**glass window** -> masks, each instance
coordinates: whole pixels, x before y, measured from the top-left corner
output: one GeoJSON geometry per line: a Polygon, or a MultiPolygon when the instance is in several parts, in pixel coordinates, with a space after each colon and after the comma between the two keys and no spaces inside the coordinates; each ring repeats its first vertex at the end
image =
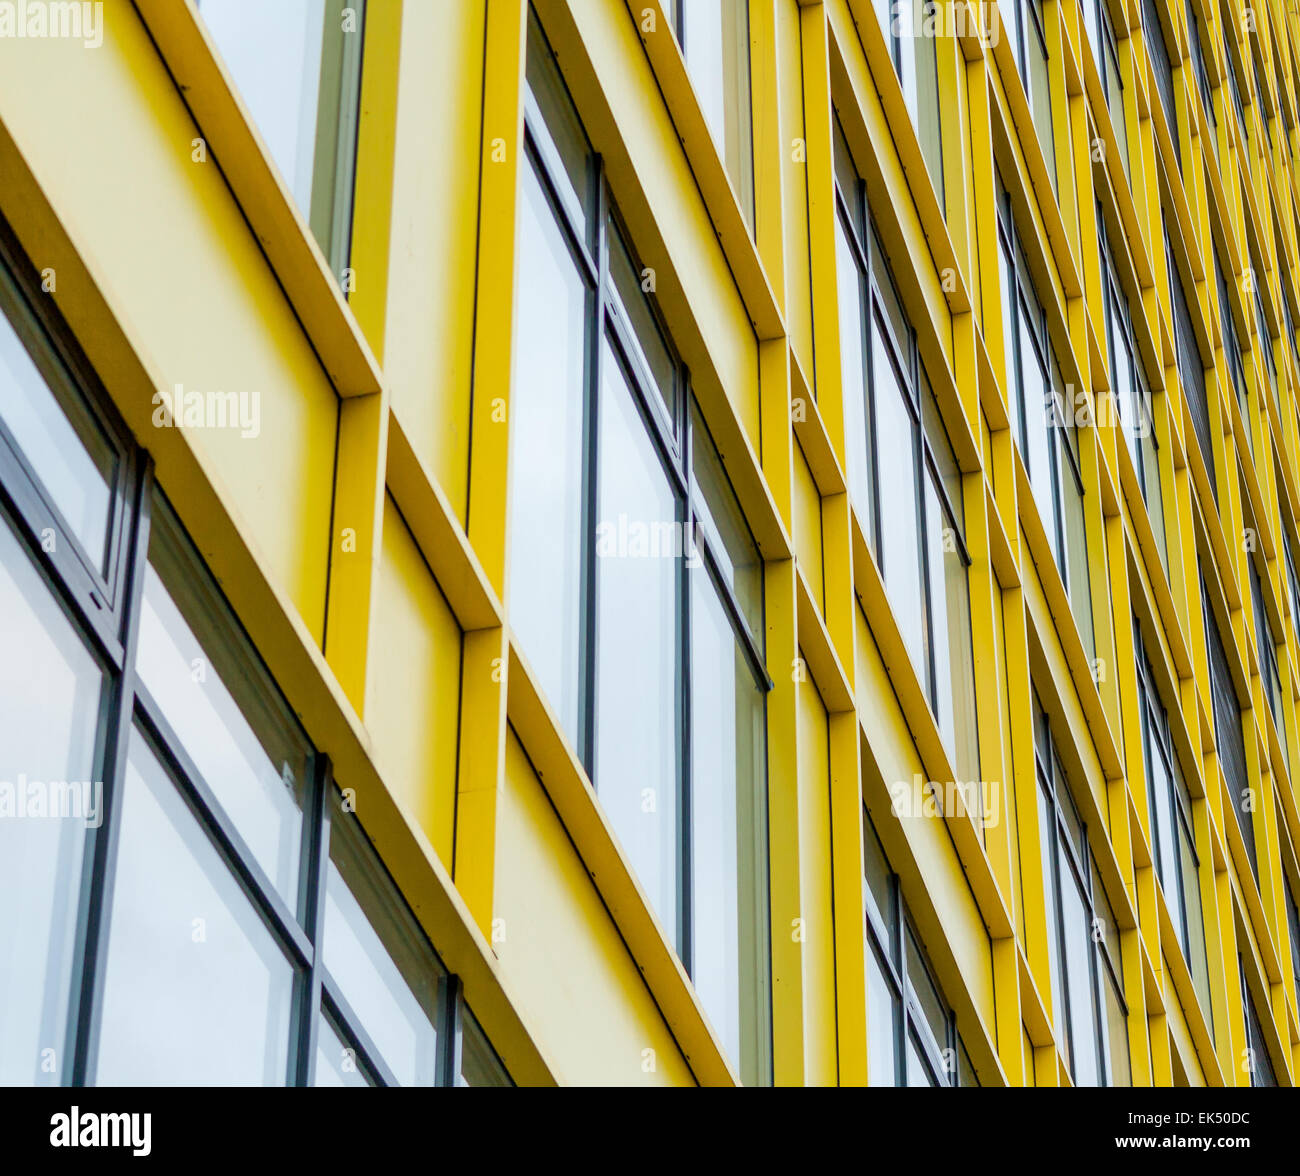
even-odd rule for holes
{"type": "Polygon", "coordinates": [[[1276,1080],[1263,1033],[1262,1023],[1248,983],[1243,960],[1239,954],[1239,967],[1241,982],[1242,999],[1246,1024],[1246,1064],[1249,1069],[1251,1087],[1276,1087],[1276,1080]]]}
{"type": "MultiPolygon", "coordinates": [[[[729,474],[731,454],[719,452],[652,291],[641,286],[635,248],[584,135],[534,12],[528,42],[529,92],[551,95],[526,107],[526,204],[516,346],[515,401],[511,454],[511,622],[595,787],[616,836],[690,977],[719,1037],[746,1084],[771,1081],[766,805],[766,694],[771,686],[764,667],[763,563],[729,474]],[[562,323],[555,318],[560,292],[568,290],[562,323]],[[541,445],[564,422],[564,441],[541,445]],[[555,141],[584,145],[580,151],[547,147],[555,141]],[[529,237],[555,242],[544,255],[529,237]],[[532,250],[545,264],[528,264],[532,250]]],[[[703,35],[694,22],[718,10],[703,3],[679,29],[690,63],[703,35]]]]}
{"type": "Polygon", "coordinates": [[[847,480],[855,511],[869,544],[876,545],[872,458],[873,449],[868,420],[868,356],[865,340],[869,288],[859,215],[861,184],[841,132],[837,137],[837,182],[836,252],[840,346],[847,480]]]}
{"type": "Polygon", "coordinates": [[[1248,564],[1254,618],[1257,653],[1264,694],[1273,716],[1279,742],[1285,759],[1287,752],[1287,730],[1284,717],[1282,689],[1277,665],[1276,644],[1266,609],[1260,580],[1254,561],[1250,560],[1248,564]]]}
{"type": "Polygon", "coordinates": [[[1202,577],[1201,592],[1209,666],[1216,748],[1253,872],[1259,880],[1253,825],[1253,805],[1247,771],[1240,707],[1217,621],[1211,606],[1207,584],[1202,577]]]}
{"type": "Polygon", "coordinates": [[[200,14],[262,138],[337,276],[348,266],[359,105],[364,6],[356,0],[275,0],[199,0],[200,14]]]}
{"type": "Polygon", "coordinates": [[[1091,657],[1095,651],[1086,531],[1086,510],[1075,417],[1086,411],[1065,381],[1048,330],[1046,313],[1037,295],[1011,211],[1009,196],[1004,188],[999,202],[998,235],[1001,258],[1004,339],[1006,344],[1008,403],[1014,440],[1025,462],[1032,490],[1085,647],[1091,657]]]}
{"type": "MultiPolygon", "coordinates": [[[[674,21],[681,42],[687,67],[711,132],[723,156],[726,168],[751,231],[754,226],[753,157],[751,131],[748,0],[680,0],[681,12],[674,21]]],[[[665,10],[673,5],[675,0],[665,0],[665,10]]]]}
{"type": "Polygon", "coordinates": [[[763,601],[763,562],[716,447],[696,403],[692,400],[691,411],[692,486],[696,503],[699,524],[704,530],[718,573],[734,594],[750,633],[760,650],[765,644],[763,601]]]}
{"type": "Polygon", "coordinates": [[[917,504],[919,496],[918,445],[918,424],[905,397],[895,359],[879,318],[872,318],[873,412],[876,428],[878,475],[881,487],[887,487],[889,500],[896,504],[890,511],[891,525],[880,530],[880,557],[886,588],[906,644],[918,673],[926,679],[927,654],[926,623],[922,583],[923,567],[917,504]]]}
{"type": "Polygon", "coordinates": [[[922,942],[910,920],[898,878],[890,868],[869,815],[864,810],[863,827],[866,855],[865,924],[868,938],[867,985],[868,1077],[869,1085],[922,1087],[962,1085],[955,1016],[944,998],[922,942]]]}
{"type": "Polygon", "coordinates": [[[1192,0],[1186,0],[1185,8],[1189,38],[1190,57],[1204,109],[1212,127],[1216,124],[1210,79],[1206,67],[1200,34],[1200,21],[1196,14],[1192,0]]]}
{"type": "MultiPolygon", "coordinates": [[[[434,1030],[457,1019],[437,958],[357,824],[341,807],[327,820],[330,762],[314,751],[153,477],[147,454],[132,450],[113,423],[117,460],[137,477],[107,535],[106,567],[128,569],[111,611],[81,583],[88,571],[51,557],[34,564],[36,541],[8,511],[28,512],[37,489],[34,471],[5,448],[0,458],[0,638],[7,655],[0,673],[0,881],[10,892],[0,917],[0,1083],[291,1085],[452,1081],[454,1034],[434,1030]]],[[[70,387],[99,421],[116,422],[73,339],[60,336],[70,387]]],[[[50,515],[59,550],[71,549],[71,519],[50,515]]]]}
{"type": "Polygon", "coordinates": [[[325,896],[324,963],[329,975],[399,1085],[433,1086],[436,1074],[438,988],[443,971],[356,822],[344,812],[335,793],[330,834],[330,860],[325,896]]]}
{"type": "Polygon", "coordinates": [[[119,457],[81,395],[77,392],[57,346],[38,323],[4,267],[0,265],[0,444],[7,439],[35,474],[55,508],[85,550],[96,570],[103,571],[107,566],[108,543],[119,457]]]}
{"type": "Polygon", "coordinates": [[[1154,0],[1142,0],[1142,19],[1145,44],[1150,55],[1157,88],[1168,128],[1177,148],[1178,127],[1171,60],[1158,7],[1154,0]]]}
{"type": "Polygon", "coordinates": [[[1096,28],[1089,29],[1098,66],[1105,90],[1106,101],[1126,177],[1130,169],[1123,88],[1116,35],[1107,0],[1089,0],[1088,9],[1095,7],[1096,28]]]}
{"type": "Polygon", "coordinates": [[[1173,317],[1179,375],[1189,407],[1193,425],[1202,454],[1213,494],[1217,502],[1217,489],[1212,428],[1205,379],[1205,372],[1180,273],[1176,264],[1166,227],[1165,237],[1166,257],[1173,317]]]}
{"type": "Polygon", "coordinates": [[[1241,349],[1226,284],[1216,254],[1212,253],[1212,264],[1214,270],[1222,336],[1226,362],[1245,429],[1248,448],[1254,449],[1251,435],[1251,422],[1247,387],[1244,374],[1241,349]]]}
{"type": "Polygon", "coordinates": [[[934,0],[877,0],[877,10],[902,88],[905,101],[919,138],[921,150],[931,177],[941,209],[945,207],[941,123],[936,31],[943,28],[942,13],[934,0]]]}
{"type": "Polygon", "coordinates": [[[302,807],[310,750],[295,733],[282,709],[264,702],[271,695],[261,677],[255,653],[202,572],[200,563],[169,509],[160,501],[152,526],[137,661],[139,675],[203,782],[210,788],[276,889],[292,907],[298,902],[303,826],[302,807]]]}
{"type": "Polygon", "coordinates": [[[81,875],[88,829],[98,828],[103,814],[103,779],[97,735],[105,675],[0,513],[0,676],[0,887],[6,898],[0,905],[0,1085],[53,1084],[61,1082],[76,927],[76,881],[81,875]],[[59,819],[20,819],[29,812],[59,819]]]}
{"type": "Polygon", "coordinates": [[[703,567],[691,572],[692,759],[691,771],[693,906],[691,954],[695,987],[730,1056],[738,1060],[743,1081],[754,1082],[767,1070],[766,1024],[762,1012],[770,998],[767,990],[766,877],[762,864],[766,857],[765,796],[755,783],[765,779],[765,685],[756,681],[744,645],[736,639],[721,596],[703,567]]]}
{"type": "Polygon", "coordinates": [[[874,943],[868,953],[867,985],[868,1083],[873,1086],[898,1086],[897,1042],[901,1021],[901,1004],[886,965],[881,961],[874,943]]]}
{"type": "Polygon", "coordinates": [[[1047,915],[1054,1023],[1075,1086],[1124,1085],[1130,1081],[1127,1041],[1127,1007],[1123,999],[1119,957],[1119,933],[1088,839],[1088,831],[1071,797],[1046,714],[1035,694],[1035,743],[1042,861],[1047,915]]]}
{"type": "Polygon", "coordinates": [[[1054,149],[1048,51],[1042,0],[1020,0],[998,5],[1001,15],[1007,25],[1011,45],[1029,101],[1032,116],[1054,190],[1057,184],[1054,149]]]}
{"type": "Polygon", "coordinates": [[[1155,434],[1153,403],[1135,336],[1128,297],[1120,282],[1100,206],[1097,221],[1106,281],[1105,320],[1113,392],[1122,430],[1132,456],[1163,565],[1168,568],[1167,544],[1163,524],[1163,508],[1159,464],[1159,449],[1155,434]]]}
{"type": "Polygon", "coordinates": [[[978,778],[969,600],[969,556],[964,543],[962,475],[877,234],[865,218],[861,184],[841,132],[837,137],[837,250],[842,376],[848,478],[855,509],[880,566],[894,616],[956,768],[968,781],[978,778]],[[889,512],[889,526],[881,525],[884,510],[889,512]]]}
{"type": "Polygon", "coordinates": [[[1173,745],[1167,710],[1162,704],[1137,620],[1133,620],[1137,657],[1139,712],[1157,874],[1171,918],[1200,999],[1207,1022],[1212,1025],[1212,1010],[1209,997],[1208,968],[1199,881],[1199,860],[1196,853],[1192,819],[1192,804],[1173,745]]]}
{"type": "Polygon", "coordinates": [[[528,590],[510,593],[510,623],[544,690],[574,743],[579,742],[579,659],[581,647],[582,512],[583,398],[573,393],[585,383],[585,323],[590,297],[532,164],[524,169],[518,241],[519,247],[511,414],[510,538],[510,561],[516,583],[522,578],[528,590]]]}
{"type": "Polygon", "coordinates": [[[132,736],[122,806],[122,823],[112,906],[96,1079],[100,1085],[281,1085],[287,1080],[289,1033],[294,976],[291,964],[138,730],[132,736]]]}
{"type": "Polygon", "coordinates": [[[315,1074],[315,1086],[320,1087],[355,1087],[362,1088],[372,1085],[358,1064],[356,1049],[350,1046],[345,1046],[338,1032],[327,1017],[321,1016],[318,1021],[315,1074]]]}
{"type": "Polygon", "coordinates": [[[607,541],[597,545],[597,681],[595,781],[615,831],[664,926],[676,938],[679,875],[676,678],[676,656],[671,641],[646,640],[646,633],[671,635],[678,631],[677,560],[672,545],[679,515],[677,502],[614,352],[606,346],[602,372],[602,402],[600,407],[598,529],[607,541]],[[625,534],[628,541],[619,544],[614,537],[625,534]]]}

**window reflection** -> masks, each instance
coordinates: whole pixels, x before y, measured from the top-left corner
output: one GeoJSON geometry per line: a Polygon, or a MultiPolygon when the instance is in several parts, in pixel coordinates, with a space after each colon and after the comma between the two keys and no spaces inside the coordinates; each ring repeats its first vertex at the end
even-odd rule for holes
{"type": "Polygon", "coordinates": [[[122,806],[122,824],[112,908],[96,1081],[102,1085],[281,1085],[287,1080],[289,1030],[293,977],[292,967],[138,730],[132,736],[122,806]]]}

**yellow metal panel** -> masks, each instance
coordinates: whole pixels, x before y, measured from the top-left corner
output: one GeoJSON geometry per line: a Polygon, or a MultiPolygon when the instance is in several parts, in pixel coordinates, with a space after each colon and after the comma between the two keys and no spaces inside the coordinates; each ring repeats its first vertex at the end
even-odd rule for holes
{"type": "Polygon", "coordinates": [[[398,798],[419,822],[446,867],[451,865],[456,808],[457,742],[462,635],[454,616],[424,560],[391,495],[385,499],[382,549],[376,594],[365,714],[374,743],[377,761],[398,798]]]}
{"type": "Polygon", "coordinates": [[[691,1075],[585,869],[512,731],[506,740],[506,767],[499,814],[494,943],[504,973],[519,984],[528,1020],[535,1024],[563,1085],[692,1085],[691,1075]]]}
{"type": "Polygon", "coordinates": [[[798,683],[798,808],[800,839],[800,897],[798,925],[790,930],[802,952],[804,1040],[804,1084],[813,1086],[836,1085],[839,1079],[835,1021],[836,1008],[834,918],[830,869],[831,855],[830,766],[828,716],[814,682],[804,673],[798,683]]]}
{"type": "MultiPolygon", "coordinates": [[[[131,391],[139,406],[164,393],[183,406],[176,389],[206,407],[220,394],[242,398],[248,427],[196,427],[183,433],[274,579],[286,589],[318,644],[323,635],[337,398],[214,160],[193,161],[198,131],[139,18],[123,4],[104,23],[104,44],[91,53],[76,40],[0,38],[0,105],[7,130],[108,301],[146,364],[151,383],[131,391]]],[[[150,430],[136,427],[142,442],[151,443],[150,430]]],[[[150,416],[162,421],[160,398],[150,416]]]]}
{"type": "MultiPolygon", "coordinates": [[[[468,491],[470,406],[479,193],[480,138],[483,98],[485,9],[482,3],[436,4],[418,2],[401,5],[401,54],[395,68],[396,110],[390,242],[387,260],[382,344],[385,376],[391,389],[393,406],[413,447],[441,484],[461,524],[465,525],[468,491]]],[[[385,279],[384,271],[358,273],[358,286],[385,279]]],[[[492,328],[498,350],[509,336],[508,325],[492,328]]]]}
{"type": "Polygon", "coordinates": [[[796,444],[794,452],[794,482],[795,546],[800,566],[818,609],[825,611],[825,590],[822,561],[822,505],[818,489],[801,448],[796,444]]]}

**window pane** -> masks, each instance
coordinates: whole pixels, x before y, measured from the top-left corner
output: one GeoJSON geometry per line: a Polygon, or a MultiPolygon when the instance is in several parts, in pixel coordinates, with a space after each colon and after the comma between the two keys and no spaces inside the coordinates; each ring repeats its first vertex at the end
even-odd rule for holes
{"type": "Polygon", "coordinates": [[[723,578],[731,588],[752,636],[761,650],[765,644],[763,597],[763,563],[720,457],[696,404],[692,399],[691,412],[691,446],[695,504],[723,578]]]}
{"type": "Polygon", "coordinates": [[[904,95],[941,208],[945,206],[936,45],[936,38],[931,30],[941,26],[941,17],[931,0],[896,0],[894,6],[901,64],[900,79],[904,95]]]}
{"type": "Polygon", "coordinates": [[[935,662],[936,717],[959,778],[965,783],[979,778],[978,732],[976,722],[974,673],[969,606],[969,587],[966,560],[953,538],[950,521],[940,502],[933,483],[927,480],[926,495],[931,609],[931,640],[935,662]]]}
{"type": "Polygon", "coordinates": [[[865,319],[863,274],[858,265],[841,219],[836,216],[837,277],[841,365],[847,480],[856,511],[868,543],[874,545],[874,516],[871,492],[871,468],[866,406],[866,374],[863,335],[865,319]]]}
{"type": "Polygon", "coordinates": [[[893,1086],[897,1084],[896,1042],[900,1010],[892,985],[886,976],[885,968],[872,944],[868,952],[867,971],[868,1083],[872,1086],[893,1086]]]}
{"type": "MultiPolygon", "coordinates": [[[[1048,55],[1040,36],[1038,15],[1031,11],[1027,14],[1025,37],[1026,35],[1029,76],[1027,80],[1033,120],[1055,192],[1057,185],[1054,148],[1048,55]]],[[[1016,7],[1014,2],[1005,7],[1016,7]]]]}
{"type": "Polygon", "coordinates": [[[274,161],[336,272],[346,265],[360,69],[361,16],[345,17],[345,0],[200,0],[201,15],[274,161]]]}
{"type": "Polygon", "coordinates": [[[36,328],[7,275],[0,268],[0,417],[58,510],[97,567],[105,568],[113,486],[117,464],[116,455],[69,382],[43,333],[36,328]]]}
{"type": "Polygon", "coordinates": [[[1189,967],[1205,1017],[1213,1035],[1213,1015],[1209,989],[1208,964],[1203,913],[1198,872],[1198,863],[1193,842],[1186,824],[1180,819],[1178,832],[1180,849],[1181,886],[1186,914],[1186,941],[1189,967]]]}
{"type": "Polygon", "coordinates": [[[999,237],[1002,279],[1000,288],[1001,300],[1003,337],[1005,353],[1005,369],[1008,412],[1013,440],[1018,448],[1023,449],[1024,444],[1019,370],[1017,361],[1018,329],[1016,322],[1016,314],[1019,309],[1018,296],[1018,283],[1013,261],[1000,232],[999,237]]]}
{"type": "Polygon", "coordinates": [[[665,412],[664,421],[671,430],[676,417],[676,363],[661,332],[646,293],[642,288],[641,268],[635,265],[621,234],[615,227],[608,234],[610,276],[613,280],[613,292],[631,332],[638,359],[660,395],[665,412]]]}
{"type": "Polygon", "coordinates": [[[1258,876],[1252,806],[1247,805],[1249,794],[1240,709],[1223,645],[1205,586],[1202,580],[1202,598],[1205,617],[1216,748],[1226,780],[1235,815],[1240,828],[1253,872],[1258,876]]]}
{"type": "Polygon", "coordinates": [[[671,940],[677,942],[677,664],[673,636],[677,632],[678,506],[612,348],[605,345],[599,421],[599,474],[597,540],[597,683],[595,784],[615,831],[671,940]]]}
{"type": "Polygon", "coordinates": [[[519,251],[511,415],[510,521],[512,582],[522,587],[509,593],[510,621],[535,674],[573,742],[577,744],[579,723],[580,587],[582,568],[582,506],[584,347],[587,295],[532,166],[524,168],[518,242],[519,251]]]}
{"type": "MultiPolygon", "coordinates": [[[[561,189],[561,199],[576,223],[579,234],[585,236],[589,244],[594,244],[594,219],[589,215],[593,192],[591,147],[536,15],[530,5],[526,55],[526,77],[528,89],[540,112],[544,125],[534,127],[541,149],[548,158],[549,171],[561,189]]],[[[527,291],[527,285],[521,281],[518,289],[527,291]]]]}
{"type": "Polygon", "coordinates": [[[1127,1020],[1121,996],[1108,970],[1103,967],[1105,975],[1102,987],[1108,1038],[1108,1055],[1109,1065],[1108,1086],[1130,1086],[1131,1078],[1127,1020]]]}
{"type": "Polygon", "coordinates": [[[96,827],[102,815],[102,788],[93,783],[100,771],[96,736],[104,685],[101,671],[0,514],[0,727],[0,920],[0,1085],[55,1084],[61,1082],[78,892],[87,827],[96,827]],[[57,804],[60,819],[20,818],[23,813],[50,813],[57,804]]]}
{"type": "Polygon", "coordinates": [[[281,1085],[286,1083],[293,974],[288,960],[139,732],[132,733],[122,804],[120,840],[114,884],[96,1082],[101,1085],[281,1085]]]}
{"type": "Polygon", "coordinates": [[[1037,348],[1037,342],[1030,328],[1029,317],[1022,303],[1020,319],[1020,341],[1023,406],[1025,415],[1026,447],[1024,454],[1033,492],[1055,560],[1060,563],[1060,551],[1057,530],[1055,472],[1051,449],[1052,393],[1044,358],[1037,348]]]}
{"type": "Polygon", "coordinates": [[[707,123],[718,146],[745,217],[753,228],[753,177],[750,102],[749,50],[747,0],[689,0],[684,9],[684,49],[687,66],[707,123]]]}
{"type": "Polygon", "coordinates": [[[909,1033],[907,1041],[907,1086],[912,1087],[932,1087],[938,1085],[923,1059],[923,1053],[915,1035],[909,1033]]]}
{"type": "Polygon", "coordinates": [[[342,811],[337,794],[332,799],[334,812],[330,832],[330,858],[326,894],[323,958],[326,969],[400,1085],[431,1086],[435,1081],[438,992],[441,966],[355,819],[342,811]]]}
{"type": "Polygon", "coordinates": [[[314,1085],[318,1087],[366,1087],[371,1085],[359,1067],[355,1048],[345,1046],[328,1019],[322,1016],[318,1019],[315,1076],[314,1085]]]}
{"type": "Polygon", "coordinates": [[[1055,1034],[1068,1064],[1071,1056],[1070,1037],[1065,1011],[1065,991],[1066,979],[1062,965],[1060,939],[1062,915],[1056,875],[1054,843],[1057,837],[1051,803],[1040,781],[1038,791],[1042,875],[1044,879],[1053,1013],[1055,1034]]]}
{"type": "Polygon", "coordinates": [[[897,927],[894,911],[892,872],[871,820],[864,808],[863,818],[864,867],[867,885],[867,898],[874,906],[876,919],[884,925],[891,957],[895,951],[897,927]]]}
{"type": "Polygon", "coordinates": [[[916,424],[903,399],[904,394],[878,321],[873,317],[873,390],[877,436],[877,464],[883,511],[888,506],[891,525],[882,528],[879,540],[885,583],[907,647],[923,683],[928,683],[918,523],[916,449],[916,424]]]}
{"type": "Polygon", "coordinates": [[[907,981],[924,1015],[928,1027],[939,1050],[948,1049],[948,1014],[944,1003],[931,977],[927,957],[910,926],[906,936],[906,953],[907,981]]]}
{"type": "Polygon", "coordinates": [[[1064,435],[1058,430],[1057,439],[1057,457],[1061,474],[1067,586],[1072,611],[1085,648],[1091,658],[1095,653],[1095,635],[1092,614],[1089,568],[1090,553],[1087,548],[1085,508],[1085,499],[1068,455],[1064,435]]]}
{"type": "Polygon", "coordinates": [[[747,1085],[767,1079],[768,993],[766,838],[765,692],[757,686],[705,568],[691,571],[692,831],[692,979],[709,1018],[747,1085]]]}
{"type": "Polygon", "coordinates": [[[1073,1044],[1072,1059],[1072,1076],[1076,1087],[1101,1085],[1101,1078],[1098,1067],[1098,1042],[1094,1010],[1092,974],[1092,934],[1085,901],[1077,880],[1063,859],[1060,864],[1063,923],[1069,1003],[1069,1024],[1073,1044]]]}
{"type": "Polygon", "coordinates": [[[248,642],[211,585],[208,573],[194,554],[168,507],[156,498],[137,659],[139,674],[193,763],[282,897],[293,907],[297,907],[303,818],[302,807],[310,751],[294,730],[248,642]]]}
{"type": "Polygon", "coordinates": [[[513,1084],[503,1065],[474,1017],[467,1007],[462,1006],[461,1065],[456,1085],[463,1087],[509,1087],[513,1084]]]}

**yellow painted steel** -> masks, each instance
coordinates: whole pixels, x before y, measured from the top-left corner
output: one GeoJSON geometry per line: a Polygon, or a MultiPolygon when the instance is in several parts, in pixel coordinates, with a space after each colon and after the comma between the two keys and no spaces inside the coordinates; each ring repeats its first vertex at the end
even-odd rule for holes
{"type": "MultiPolygon", "coordinates": [[[[868,1082],[866,970],[860,814],[869,810],[981,1083],[1070,1085],[1061,1025],[1055,1023],[1032,722],[1035,693],[1046,710],[1116,919],[1133,1084],[1248,1084],[1239,956],[1279,1083],[1300,1077],[1300,1010],[1285,892],[1300,895],[1300,804],[1290,765],[1300,754],[1300,634],[1282,546],[1300,518],[1300,369],[1282,300],[1300,316],[1297,134],[1276,111],[1300,84],[1283,44],[1300,45],[1300,23],[1281,0],[1256,4],[1272,36],[1239,40],[1253,97],[1253,53],[1281,85],[1236,116],[1223,70],[1245,6],[1194,1],[1211,78],[1212,120],[1190,62],[1186,6],[1158,0],[1173,63],[1173,108],[1167,112],[1140,22],[1149,4],[1113,5],[1123,97],[1110,103],[1077,0],[1044,0],[1055,177],[1011,46],[992,32],[993,5],[948,1],[936,54],[945,198],[939,202],[873,0],[748,0],[756,229],[751,236],[660,0],[534,0],[636,251],[655,272],[656,298],[764,558],[773,1076],[778,1085],[868,1082]],[[956,775],[845,479],[846,443],[836,269],[832,113],[844,130],[961,471],[982,790],[998,800],[996,819],[899,820],[890,786],[956,775]],[[1003,183],[1064,379],[1093,413],[1078,429],[1095,653],[1081,635],[1012,429],[994,209],[1003,183]],[[1191,799],[1211,1007],[1203,1009],[1157,869],[1135,673],[1137,622],[1191,799]],[[1113,413],[1097,214],[1110,241],[1151,392],[1164,534],[1145,507],[1138,469],[1113,413]],[[1204,574],[1241,706],[1260,869],[1256,886],[1217,747],[1198,573],[1204,574]],[[1186,287],[1211,410],[1211,452],[1197,443],[1175,340],[1168,260],[1186,287]],[[1253,560],[1276,645],[1282,721],[1266,693],[1248,572],[1253,560]],[[1211,250],[1223,271],[1249,392],[1242,412],[1229,373],[1211,250]]],[[[111,0],[102,45],[0,38],[0,205],[137,439],[263,657],[341,784],[358,792],[361,821],[518,1082],[732,1085],[738,1076],[508,625],[510,593],[528,591],[527,570],[507,567],[510,458],[509,395],[530,357],[512,355],[527,0],[368,3],[352,239],[356,289],[344,298],[190,1],[111,0]],[[176,388],[257,393],[258,434],[155,428],[152,396],[176,388]]]]}

